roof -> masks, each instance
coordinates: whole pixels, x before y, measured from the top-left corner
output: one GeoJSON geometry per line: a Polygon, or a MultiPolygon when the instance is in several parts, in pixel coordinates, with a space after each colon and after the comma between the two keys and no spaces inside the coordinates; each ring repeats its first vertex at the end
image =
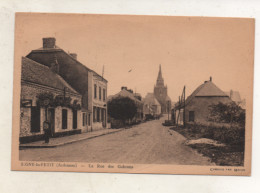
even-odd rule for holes
{"type": "MultiPolygon", "coordinates": [[[[54,48],[43,48],[43,47],[36,49],[32,50],[31,53],[44,52],[62,52],[66,54],[67,56],[71,58],[79,64],[81,65],[88,70],[94,73],[95,75],[100,77],[100,79],[101,77],[103,81],[108,82],[108,81],[96,72],[94,70],[90,69],[86,66],[73,57],[68,53],[66,52],[58,46],[56,44],[54,48]]],[[[28,56],[30,54],[29,52],[28,56]]]]}
{"type": "Polygon", "coordinates": [[[65,90],[64,89],[65,86],[67,88],[69,92],[80,95],[77,91],[76,91],[60,76],[51,70],[50,69],[50,68],[46,66],[36,62],[26,57],[22,57],[22,69],[21,78],[22,80],[42,85],[61,90],[65,90]]]}
{"type": "Polygon", "coordinates": [[[227,96],[227,94],[220,89],[211,81],[206,81],[199,90],[196,94],[195,96],[227,96]]]}
{"type": "Polygon", "coordinates": [[[137,102],[142,103],[142,101],[138,100],[134,95],[134,94],[124,89],[122,90],[118,93],[114,95],[110,95],[108,98],[108,100],[110,100],[117,97],[127,97],[137,102]]]}
{"type": "Polygon", "coordinates": [[[171,101],[170,97],[167,95],[165,99],[165,101],[171,101]]]}
{"type": "Polygon", "coordinates": [[[236,91],[230,90],[230,92],[225,92],[230,98],[232,100],[235,102],[241,102],[241,97],[239,91],[236,91]]]}
{"type": "Polygon", "coordinates": [[[143,101],[145,105],[146,104],[151,104],[155,105],[160,106],[160,104],[156,98],[155,97],[153,93],[147,93],[147,94],[143,101]]]}
{"type": "MultiPolygon", "coordinates": [[[[190,103],[191,100],[195,97],[228,97],[228,95],[220,89],[211,81],[205,81],[205,82],[195,89],[191,95],[187,97],[187,99],[185,101],[186,105],[190,103]]],[[[177,106],[179,109],[179,105],[178,101],[175,105],[175,109],[177,106]]],[[[181,106],[185,105],[184,104],[182,101],[181,106]]]]}

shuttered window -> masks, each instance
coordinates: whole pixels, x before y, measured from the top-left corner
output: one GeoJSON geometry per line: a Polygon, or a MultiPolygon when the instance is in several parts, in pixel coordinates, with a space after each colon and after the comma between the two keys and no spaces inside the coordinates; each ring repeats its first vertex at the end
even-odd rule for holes
{"type": "Polygon", "coordinates": [[[31,110],[31,132],[40,132],[40,108],[36,107],[32,107],[31,110]]]}
{"type": "Polygon", "coordinates": [[[68,115],[67,109],[62,109],[62,129],[67,129],[67,113],[68,115]]]}

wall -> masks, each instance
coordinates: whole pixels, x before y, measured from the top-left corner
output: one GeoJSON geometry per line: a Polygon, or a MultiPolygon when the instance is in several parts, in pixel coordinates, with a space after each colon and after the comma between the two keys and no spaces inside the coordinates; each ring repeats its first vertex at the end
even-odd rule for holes
{"type": "Polygon", "coordinates": [[[103,129],[104,127],[101,121],[102,111],[100,111],[100,122],[94,122],[93,119],[93,115],[94,111],[93,108],[96,107],[100,108],[105,109],[105,122],[106,127],[108,126],[107,123],[107,82],[100,77],[95,75],[95,73],[91,72],[89,74],[89,86],[91,86],[91,88],[89,88],[89,107],[91,107],[92,115],[91,113],[92,129],[93,131],[103,129]],[[95,99],[94,94],[94,85],[97,85],[97,96],[95,99]],[[101,87],[101,99],[99,99],[99,87],[101,87]],[[103,89],[105,89],[105,102],[103,99],[103,89]]]}
{"type": "MultiPolygon", "coordinates": [[[[44,92],[50,92],[54,94],[54,96],[58,95],[63,94],[63,91],[31,83],[28,83],[23,81],[22,83],[21,90],[21,99],[31,99],[32,101],[32,106],[36,106],[37,95],[44,92]]],[[[29,108],[21,108],[20,119],[20,137],[31,136],[36,135],[43,134],[43,123],[45,119],[45,109],[41,107],[40,114],[40,132],[30,133],[31,127],[31,109],[29,108]]],[[[61,115],[62,117],[61,111],[62,107],[56,107],[55,110],[55,132],[66,131],[61,129],[61,120],[62,122],[61,115]]],[[[68,129],[66,130],[72,129],[72,110],[68,108],[68,129]]],[[[72,101],[76,100],[80,103],[81,103],[81,99],[80,95],[73,95],[69,93],[66,94],[72,98],[72,101]]],[[[78,111],[78,128],[80,129],[82,126],[81,115],[80,117],[81,111],[78,111]]]]}
{"type": "Polygon", "coordinates": [[[230,98],[228,97],[194,97],[186,107],[185,112],[185,118],[188,123],[189,119],[189,111],[194,111],[195,113],[195,122],[199,122],[204,123],[202,122],[207,122],[207,118],[209,114],[209,109],[208,109],[210,105],[220,103],[218,102],[226,103],[231,102],[230,98]]]}

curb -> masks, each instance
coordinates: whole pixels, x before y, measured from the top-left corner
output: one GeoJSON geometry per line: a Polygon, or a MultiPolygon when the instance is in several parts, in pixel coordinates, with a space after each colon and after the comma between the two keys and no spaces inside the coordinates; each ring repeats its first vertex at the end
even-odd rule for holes
{"type": "Polygon", "coordinates": [[[78,142],[85,140],[91,139],[102,136],[118,132],[124,130],[122,129],[114,131],[111,132],[105,133],[99,135],[83,138],[73,140],[65,142],[55,144],[51,145],[45,144],[47,145],[23,145],[25,144],[19,145],[19,149],[22,150],[20,149],[36,148],[54,148],[59,146],[63,146],[64,145],[73,143],[78,142]]]}

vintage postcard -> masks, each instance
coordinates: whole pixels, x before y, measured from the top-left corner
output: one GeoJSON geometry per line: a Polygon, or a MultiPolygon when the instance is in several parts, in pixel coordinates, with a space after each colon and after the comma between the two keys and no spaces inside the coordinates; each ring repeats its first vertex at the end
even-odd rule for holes
{"type": "Polygon", "coordinates": [[[37,171],[109,172],[114,173],[200,174],[209,175],[238,175],[247,176],[251,174],[252,120],[253,98],[254,44],[255,21],[251,18],[225,18],[121,15],[69,14],[45,13],[16,13],[15,24],[15,48],[12,145],[12,170],[37,171]]]}

